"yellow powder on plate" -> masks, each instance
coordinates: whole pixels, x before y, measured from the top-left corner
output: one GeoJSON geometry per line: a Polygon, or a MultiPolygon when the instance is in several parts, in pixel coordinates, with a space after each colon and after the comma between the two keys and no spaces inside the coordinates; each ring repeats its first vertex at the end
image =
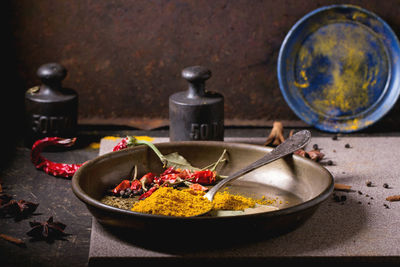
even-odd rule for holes
{"type": "Polygon", "coordinates": [[[193,190],[178,190],[171,187],[162,187],[157,190],[147,198],[143,200],[136,202],[133,206],[131,210],[137,212],[152,214],[171,216],[186,217],[195,216],[204,213],[208,211],[212,208],[212,203],[201,195],[197,193],[193,190]]]}
{"type": "Polygon", "coordinates": [[[212,203],[203,197],[205,193],[202,191],[196,191],[189,189],[179,190],[168,187],[162,187],[154,192],[151,196],[134,204],[131,210],[137,212],[161,215],[186,217],[195,216],[206,212],[212,209],[215,210],[244,210],[248,208],[255,208],[256,203],[262,205],[267,203],[266,198],[258,199],[254,199],[238,195],[232,194],[227,191],[217,192],[212,203]]]}
{"type": "Polygon", "coordinates": [[[222,191],[224,192],[217,192],[214,198],[213,202],[214,206],[213,209],[216,210],[242,210],[255,207],[256,203],[259,204],[266,204],[266,202],[264,198],[260,199],[255,199],[246,197],[239,195],[232,194],[227,191],[222,191]]]}

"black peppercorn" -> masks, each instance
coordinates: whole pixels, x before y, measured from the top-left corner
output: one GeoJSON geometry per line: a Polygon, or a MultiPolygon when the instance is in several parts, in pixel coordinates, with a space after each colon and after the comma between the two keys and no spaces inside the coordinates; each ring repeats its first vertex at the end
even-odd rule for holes
{"type": "Polygon", "coordinates": [[[124,196],[125,192],[124,190],[121,190],[119,193],[121,197],[124,196]]]}
{"type": "Polygon", "coordinates": [[[345,148],[350,148],[350,144],[345,144],[345,148]]]}
{"type": "Polygon", "coordinates": [[[372,182],[368,180],[367,182],[366,180],[366,186],[371,187],[372,186],[372,182]]]}
{"type": "Polygon", "coordinates": [[[318,150],[319,146],[318,148],[318,144],[314,144],[313,147],[314,150],[318,150]]]}
{"type": "Polygon", "coordinates": [[[389,188],[389,185],[386,183],[384,183],[383,186],[385,188],[389,188]]]}
{"type": "Polygon", "coordinates": [[[336,135],[335,134],[332,138],[332,140],[338,140],[338,136],[336,135]]]}
{"type": "Polygon", "coordinates": [[[336,195],[334,195],[333,198],[335,202],[340,202],[340,197],[336,195]]]}
{"type": "Polygon", "coordinates": [[[333,165],[333,161],[332,160],[328,160],[327,163],[327,165],[332,166],[333,165]]]}

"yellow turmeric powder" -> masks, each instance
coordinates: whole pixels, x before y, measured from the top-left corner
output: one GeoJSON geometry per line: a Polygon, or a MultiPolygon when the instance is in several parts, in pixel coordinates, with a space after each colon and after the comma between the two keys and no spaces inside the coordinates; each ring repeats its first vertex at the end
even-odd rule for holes
{"type": "Polygon", "coordinates": [[[217,210],[242,210],[255,207],[255,204],[266,204],[265,198],[257,200],[238,195],[231,194],[227,191],[217,192],[212,203],[203,197],[205,193],[202,191],[196,191],[189,189],[180,190],[169,187],[162,187],[156,191],[150,196],[144,200],[135,203],[131,210],[137,212],[162,215],[187,217],[194,216],[204,213],[212,209],[217,210]]]}
{"type": "Polygon", "coordinates": [[[232,194],[227,191],[222,191],[224,192],[217,192],[214,198],[213,203],[214,204],[213,209],[216,210],[243,210],[247,208],[251,208],[255,207],[255,204],[266,204],[265,200],[264,199],[260,199],[258,200],[246,197],[239,195],[232,194]]]}
{"type": "Polygon", "coordinates": [[[178,190],[171,187],[162,187],[157,190],[151,195],[147,198],[141,201],[136,202],[130,210],[143,213],[163,215],[170,216],[175,216],[186,217],[195,216],[204,213],[208,211],[212,208],[212,204],[209,200],[205,198],[200,194],[193,190],[178,190]]]}

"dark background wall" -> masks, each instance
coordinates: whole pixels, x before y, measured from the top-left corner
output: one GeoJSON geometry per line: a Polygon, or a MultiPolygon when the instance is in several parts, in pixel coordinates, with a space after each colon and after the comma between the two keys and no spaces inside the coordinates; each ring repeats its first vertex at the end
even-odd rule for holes
{"type": "MultiPolygon", "coordinates": [[[[279,89],[276,72],[277,57],[284,37],[296,21],[309,12],[319,7],[337,3],[355,4],[374,12],[386,21],[399,36],[400,32],[400,0],[338,1],[296,1],[214,0],[194,1],[174,0],[144,1],[73,0],[65,1],[43,0],[7,1],[6,41],[8,60],[8,71],[6,79],[12,79],[13,85],[9,88],[7,103],[12,102],[16,114],[23,109],[23,95],[25,90],[40,83],[35,73],[38,67],[46,62],[60,62],[70,71],[63,84],[78,91],[80,99],[79,110],[79,124],[113,124],[126,125],[147,129],[168,125],[168,97],[175,92],[185,90],[187,85],[180,75],[182,68],[192,65],[204,65],[212,70],[213,76],[207,83],[207,89],[222,93],[225,97],[225,116],[227,125],[245,125],[262,126],[271,125],[273,120],[282,120],[291,125],[303,125],[285,102],[279,89]]],[[[400,110],[398,102],[391,112],[376,126],[399,130],[400,110]]],[[[10,114],[10,109],[2,111],[10,114]]]]}

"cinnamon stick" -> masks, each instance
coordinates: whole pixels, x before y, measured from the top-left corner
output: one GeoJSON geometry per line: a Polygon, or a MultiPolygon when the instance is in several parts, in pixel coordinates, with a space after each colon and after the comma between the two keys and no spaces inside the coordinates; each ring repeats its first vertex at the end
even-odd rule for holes
{"type": "Polygon", "coordinates": [[[267,139],[264,144],[264,146],[269,146],[269,145],[273,146],[277,146],[284,142],[285,140],[284,136],[283,135],[283,124],[279,121],[275,121],[274,123],[273,121],[273,126],[269,135],[267,139]]]}
{"type": "Polygon", "coordinates": [[[25,242],[22,240],[18,238],[13,237],[5,234],[0,234],[0,238],[4,239],[5,240],[15,244],[19,246],[25,246],[25,242]]]}
{"type": "Polygon", "coordinates": [[[392,201],[390,202],[396,201],[400,201],[400,195],[391,195],[393,196],[389,196],[385,199],[388,201],[392,201]]]}
{"type": "Polygon", "coordinates": [[[348,191],[350,190],[352,186],[338,183],[335,183],[334,185],[334,189],[337,190],[344,191],[348,191]]]}

